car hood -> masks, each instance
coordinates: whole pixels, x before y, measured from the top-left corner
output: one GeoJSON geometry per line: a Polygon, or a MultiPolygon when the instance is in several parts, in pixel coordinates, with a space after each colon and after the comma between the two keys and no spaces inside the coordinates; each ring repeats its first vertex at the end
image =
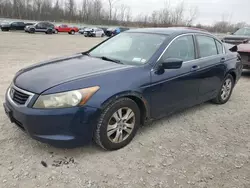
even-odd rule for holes
{"type": "Polygon", "coordinates": [[[10,26],[10,23],[1,23],[0,25],[3,27],[4,26],[10,26]]]}
{"type": "Polygon", "coordinates": [[[237,44],[235,45],[243,43],[245,40],[250,40],[250,36],[233,35],[227,35],[229,36],[225,36],[223,39],[224,42],[226,43],[233,44],[237,44]]]}
{"type": "Polygon", "coordinates": [[[105,61],[101,59],[87,56],[81,54],[77,54],[66,58],[60,58],[49,61],[43,62],[26,68],[19,71],[16,75],[14,79],[14,84],[18,87],[23,89],[34,93],[39,94],[53,87],[64,83],[82,78],[85,78],[93,76],[97,76],[101,74],[106,74],[115,71],[131,68],[133,66],[127,65],[123,65],[108,61],[105,61]]]}
{"type": "Polygon", "coordinates": [[[34,29],[34,25],[28,25],[26,26],[25,27],[25,28],[29,28],[33,27],[34,29]]]}

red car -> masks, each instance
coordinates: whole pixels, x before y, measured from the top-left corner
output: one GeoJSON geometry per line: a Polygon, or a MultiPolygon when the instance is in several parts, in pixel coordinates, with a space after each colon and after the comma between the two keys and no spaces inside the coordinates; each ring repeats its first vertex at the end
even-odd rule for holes
{"type": "Polygon", "coordinates": [[[241,60],[243,64],[243,68],[245,69],[249,69],[250,71],[250,27],[245,27],[238,29],[238,30],[230,35],[226,36],[222,39],[223,42],[235,45],[237,45],[237,50],[241,57],[241,60]]]}
{"type": "Polygon", "coordinates": [[[56,33],[61,32],[66,32],[70,34],[74,34],[80,30],[76,27],[71,27],[67,25],[59,25],[61,26],[57,26],[56,25],[55,30],[56,33]]]}

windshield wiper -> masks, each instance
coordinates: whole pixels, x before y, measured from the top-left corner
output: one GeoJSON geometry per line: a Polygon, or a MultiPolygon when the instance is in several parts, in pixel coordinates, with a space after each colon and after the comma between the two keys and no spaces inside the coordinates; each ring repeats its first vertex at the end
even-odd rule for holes
{"type": "Polygon", "coordinates": [[[90,56],[91,55],[87,52],[82,52],[82,55],[90,56]]]}
{"type": "Polygon", "coordinates": [[[119,60],[118,60],[106,57],[107,56],[104,56],[100,57],[100,58],[106,61],[109,61],[114,62],[118,64],[124,64],[119,60]]]}

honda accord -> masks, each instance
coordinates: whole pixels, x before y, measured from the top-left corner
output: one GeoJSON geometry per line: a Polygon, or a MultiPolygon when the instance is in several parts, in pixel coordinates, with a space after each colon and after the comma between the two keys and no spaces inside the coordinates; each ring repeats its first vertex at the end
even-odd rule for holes
{"type": "Polygon", "coordinates": [[[229,100],[235,85],[241,76],[242,68],[240,57],[233,47],[231,51],[218,39],[209,33],[195,29],[181,28],[149,28],[143,29],[129,30],[106,40],[87,51],[70,56],[43,62],[23,69],[17,72],[6,93],[4,105],[4,109],[10,120],[34,139],[60,147],[68,147],[82,145],[94,141],[103,148],[109,150],[117,150],[129,144],[134,137],[140,125],[195,105],[208,101],[212,101],[217,104],[224,104],[229,100]]]}

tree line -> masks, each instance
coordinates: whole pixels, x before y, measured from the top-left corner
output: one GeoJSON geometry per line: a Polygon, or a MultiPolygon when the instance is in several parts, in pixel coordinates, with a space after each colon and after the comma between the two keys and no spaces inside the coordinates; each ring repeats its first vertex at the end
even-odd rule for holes
{"type": "Polygon", "coordinates": [[[163,9],[152,11],[152,14],[146,14],[141,13],[133,14],[131,9],[128,5],[122,4],[120,0],[44,0],[0,0],[0,17],[9,18],[31,20],[43,20],[55,22],[63,22],[99,25],[103,24],[108,25],[117,25],[135,27],[158,27],[181,26],[193,26],[205,29],[214,32],[231,32],[247,24],[243,23],[233,24],[224,20],[216,22],[214,25],[210,26],[199,24],[194,25],[194,21],[197,19],[199,12],[197,7],[189,7],[185,5],[184,1],[173,7],[167,0],[163,5],[163,9]]]}

